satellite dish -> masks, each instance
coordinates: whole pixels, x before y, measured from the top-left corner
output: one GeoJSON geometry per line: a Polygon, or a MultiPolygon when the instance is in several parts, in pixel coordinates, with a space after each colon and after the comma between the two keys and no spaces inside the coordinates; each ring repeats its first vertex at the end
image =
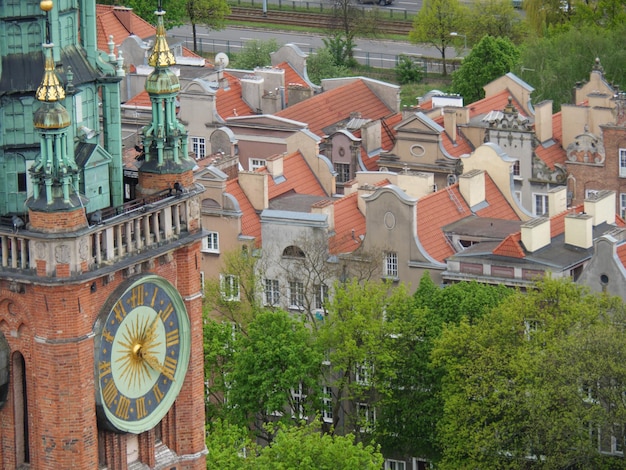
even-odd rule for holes
{"type": "Polygon", "coordinates": [[[229,63],[229,59],[226,53],[221,52],[216,54],[215,59],[215,64],[219,66],[220,68],[224,68],[228,66],[229,63]]]}

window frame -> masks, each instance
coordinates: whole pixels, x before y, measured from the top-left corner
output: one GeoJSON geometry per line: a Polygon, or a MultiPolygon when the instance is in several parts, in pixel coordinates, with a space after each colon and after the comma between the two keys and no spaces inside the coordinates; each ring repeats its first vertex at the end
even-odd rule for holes
{"type": "Polygon", "coordinates": [[[324,386],[322,390],[322,420],[326,423],[333,423],[333,400],[332,387],[328,386],[324,386]]]}
{"type": "Polygon", "coordinates": [[[305,296],[304,283],[298,280],[289,281],[289,309],[294,310],[304,310],[305,296]],[[299,301],[301,303],[295,303],[299,301]]]}
{"type": "Polygon", "coordinates": [[[544,193],[533,193],[533,216],[540,217],[545,216],[549,214],[549,209],[548,194],[544,193]],[[543,211],[542,213],[537,213],[539,198],[541,198],[543,211]]]}
{"type": "Polygon", "coordinates": [[[266,277],[264,284],[264,304],[270,306],[274,306],[279,305],[280,301],[280,295],[279,280],[275,279],[267,279],[266,277]]]}
{"type": "Polygon", "coordinates": [[[339,162],[335,162],[334,167],[335,171],[337,174],[336,178],[336,182],[340,184],[344,184],[351,180],[351,167],[350,163],[339,162]]]}
{"type": "Polygon", "coordinates": [[[209,232],[202,240],[202,251],[209,253],[219,253],[219,232],[209,232]]]}
{"type": "Polygon", "coordinates": [[[618,153],[619,176],[621,178],[625,178],[626,176],[626,148],[619,148],[618,153]]]}
{"type": "Polygon", "coordinates": [[[190,136],[191,146],[192,151],[195,155],[197,159],[201,159],[207,157],[206,148],[206,139],[203,137],[194,136],[190,136]]]}
{"type": "Polygon", "coordinates": [[[240,301],[240,289],[239,276],[231,274],[226,274],[220,273],[220,292],[223,300],[229,302],[234,301],[240,301]]]}
{"type": "Polygon", "coordinates": [[[385,278],[389,278],[398,279],[398,256],[397,252],[389,252],[384,252],[383,269],[383,275],[385,278]]]}
{"type": "Polygon", "coordinates": [[[249,161],[249,167],[250,171],[255,171],[263,167],[267,166],[266,160],[265,159],[257,158],[250,158],[249,161]]]}

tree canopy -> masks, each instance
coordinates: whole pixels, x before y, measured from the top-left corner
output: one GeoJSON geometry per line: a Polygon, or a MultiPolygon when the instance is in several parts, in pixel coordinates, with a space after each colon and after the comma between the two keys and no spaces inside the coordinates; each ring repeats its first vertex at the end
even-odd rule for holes
{"type": "Polygon", "coordinates": [[[507,38],[484,36],[472,49],[468,56],[464,58],[460,68],[453,73],[452,80],[452,90],[463,96],[465,102],[472,103],[485,97],[483,86],[501,76],[513,70],[519,61],[520,53],[517,47],[507,38]]]}

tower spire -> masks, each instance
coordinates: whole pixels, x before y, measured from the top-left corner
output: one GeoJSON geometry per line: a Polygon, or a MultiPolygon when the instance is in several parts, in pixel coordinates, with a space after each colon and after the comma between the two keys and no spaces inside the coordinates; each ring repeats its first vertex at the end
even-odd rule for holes
{"type": "MultiPolygon", "coordinates": [[[[78,193],[78,187],[79,175],[77,166],[73,156],[73,147],[68,142],[68,129],[71,124],[71,119],[67,110],[60,101],[66,98],[65,90],[55,70],[53,55],[54,44],[50,43],[49,26],[47,25],[46,42],[43,46],[45,58],[45,64],[42,80],[35,93],[35,98],[41,103],[33,116],[33,123],[40,136],[40,156],[30,171],[33,184],[33,196],[27,200],[27,205],[31,211],[50,212],[71,210],[78,207],[84,207],[85,201],[78,193]]],[[[51,1],[41,1],[40,8],[47,13],[52,9],[53,5],[51,1]]]]}
{"type": "Polygon", "coordinates": [[[152,120],[142,131],[145,156],[145,160],[139,169],[140,178],[138,192],[145,195],[172,188],[177,184],[177,188],[191,185],[193,180],[192,170],[196,163],[188,155],[187,130],[177,119],[176,112],[177,97],[180,90],[180,84],[177,74],[170,68],[177,63],[167,43],[164,22],[164,11],[159,0],[155,14],[157,18],[157,27],[154,47],[148,59],[148,64],[155,69],[146,79],[145,88],[150,97],[152,108],[152,120]],[[154,174],[170,176],[159,178],[147,177],[154,174]]]}

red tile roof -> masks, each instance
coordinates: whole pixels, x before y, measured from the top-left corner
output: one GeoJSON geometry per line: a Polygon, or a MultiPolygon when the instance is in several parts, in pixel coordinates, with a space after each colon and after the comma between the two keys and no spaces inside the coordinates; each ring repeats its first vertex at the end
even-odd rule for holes
{"type": "Polygon", "coordinates": [[[566,151],[561,147],[562,139],[562,114],[560,112],[552,116],[553,137],[554,143],[545,149],[542,145],[538,145],[535,149],[535,152],[538,158],[540,158],[549,168],[554,169],[556,164],[564,164],[566,159],[566,151]]]}
{"type": "Polygon", "coordinates": [[[283,172],[284,180],[280,180],[277,184],[274,179],[270,177],[268,187],[268,196],[269,200],[282,195],[292,190],[299,194],[313,195],[318,196],[327,196],[315,175],[300,152],[297,151],[283,158],[283,172]]]}
{"type": "Polygon", "coordinates": [[[309,128],[312,132],[320,137],[324,136],[323,128],[348,118],[352,112],[359,112],[364,119],[379,119],[392,113],[385,103],[376,96],[361,78],[346,85],[321,93],[278,112],[275,115],[280,117],[308,123],[309,128]]]}
{"type": "Polygon", "coordinates": [[[224,71],[224,78],[228,79],[229,86],[226,90],[220,87],[216,95],[216,106],[218,114],[224,120],[230,117],[252,115],[254,110],[243,100],[240,80],[234,76],[224,71]]]}
{"type": "Polygon", "coordinates": [[[513,97],[509,90],[505,89],[498,93],[468,105],[470,112],[470,116],[473,117],[488,113],[495,110],[503,110],[508,104],[509,97],[512,97],[512,104],[514,104],[519,111],[525,108],[513,97]]]}
{"type": "Polygon", "coordinates": [[[358,193],[355,192],[334,202],[335,235],[329,239],[329,248],[331,253],[335,254],[352,252],[360,246],[360,236],[365,234],[366,230],[366,224],[365,217],[357,207],[358,193]]]}
{"type": "MultiPolygon", "coordinates": [[[[455,250],[451,247],[444,234],[442,227],[473,214],[458,190],[458,183],[423,197],[417,201],[417,228],[418,238],[425,251],[433,258],[442,263],[445,258],[454,254],[455,250]]],[[[481,217],[498,218],[508,220],[520,220],[508,202],[497,188],[490,176],[485,173],[485,193],[488,206],[475,213],[481,217]]]]}
{"type": "Polygon", "coordinates": [[[501,256],[511,257],[516,258],[524,258],[525,254],[524,250],[521,245],[521,232],[518,232],[511,234],[507,237],[493,250],[493,254],[501,256]]]}
{"type": "Polygon", "coordinates": [[[623,243],[617,246],[616,252],[617,256],[620,261],[622,265],[626,267],[626,243],[623,243]]]}
{"type": "Polygon", "coordinates": [[[287,62],[283,62],[276,65],[276,67],[284,70],[284,74],[285,86],[296,84],[306,88],[310,88],[308,84],[291,65],[287,62]]]}
{"type": "Polygon", "coordinates": [[[227,181],[226,192],[230,194],[238,201],[242,214],[241,231],[243,235],[254,237],[257,248],[261,246],[261,230],[260,217],[246,196],[239,184],[238,178],[227,181]]]}

